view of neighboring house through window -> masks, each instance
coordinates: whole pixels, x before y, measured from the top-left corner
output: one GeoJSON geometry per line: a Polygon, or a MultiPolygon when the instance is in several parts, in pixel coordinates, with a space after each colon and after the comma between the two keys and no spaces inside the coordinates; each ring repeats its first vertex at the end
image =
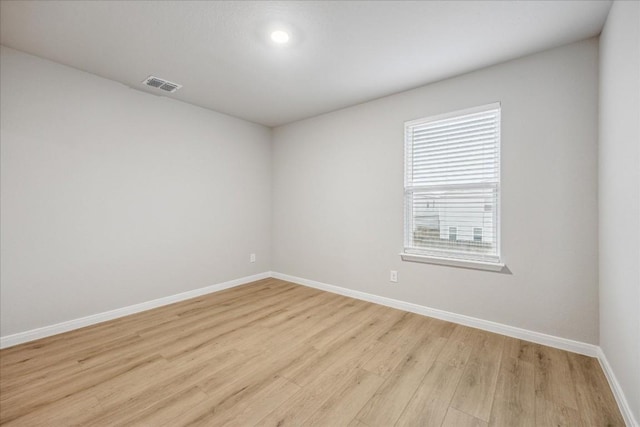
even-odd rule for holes
{"type": "Polygon", "coordinates": [[[496,103],[479,107],[405,123],[405,253],[433,257],[496,263],[500,263],[499,226],[500,157],[500,104],[496,103]]]}

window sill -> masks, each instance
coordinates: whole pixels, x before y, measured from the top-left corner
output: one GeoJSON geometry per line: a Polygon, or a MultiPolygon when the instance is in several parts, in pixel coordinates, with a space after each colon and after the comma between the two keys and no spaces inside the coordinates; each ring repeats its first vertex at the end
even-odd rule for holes
{"type": "Polygon", "coordinates": [[[403,261],[416,262],[450,266],[457,267],[490,271],[499,272],[503,270],[505,266],[503,263],[493,263],[489,262],[443,258],[438,257],[405,253],[399,253],[403,261]]]}

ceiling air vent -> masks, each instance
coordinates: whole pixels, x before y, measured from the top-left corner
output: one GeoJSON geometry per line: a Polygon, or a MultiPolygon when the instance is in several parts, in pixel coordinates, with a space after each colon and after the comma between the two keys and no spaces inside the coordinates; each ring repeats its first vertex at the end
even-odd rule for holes
{"type": "Polygon", "coordinates": [[[162,90],[167,92],[172,93],[176,91],[183,86],[154,76],[150,76],[144,80],[142,83],[148,86],[162,90]]]}

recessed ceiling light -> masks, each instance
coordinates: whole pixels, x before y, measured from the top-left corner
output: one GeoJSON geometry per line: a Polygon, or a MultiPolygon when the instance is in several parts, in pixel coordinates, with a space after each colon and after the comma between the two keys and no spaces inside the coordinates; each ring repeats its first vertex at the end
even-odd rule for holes
{"type": "Polygon", "coordinates": [[[280,30],[276,30],[271,33],[271,38],[274,42],[279,44],[283,44],[288,42],[290,37],[288,33],[286,31],[280,30]]]}

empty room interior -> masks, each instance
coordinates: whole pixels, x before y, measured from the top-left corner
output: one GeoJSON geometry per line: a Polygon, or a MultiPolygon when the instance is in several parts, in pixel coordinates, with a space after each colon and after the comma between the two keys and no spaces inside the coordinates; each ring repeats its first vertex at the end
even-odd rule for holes
{"type": "Polygon", "coordinates": [[[456,426],[639,426],[640,417],[640,1],[630,0],[488,1],[0,1],[0,273],[0,424],[4,426],[456,426]]]}

